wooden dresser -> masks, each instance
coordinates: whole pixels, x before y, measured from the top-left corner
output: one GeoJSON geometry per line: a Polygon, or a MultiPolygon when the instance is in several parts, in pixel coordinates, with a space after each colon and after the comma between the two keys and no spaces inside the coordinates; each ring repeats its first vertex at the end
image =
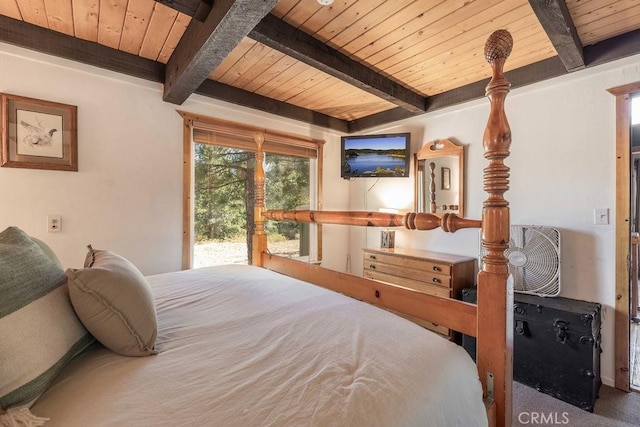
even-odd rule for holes
{"type": "MultiPolygon", "coordinates": [[[[364,277],[416,290],[428,294],[444,297],[460,299],[462,288],[474,287],[475,282],[476,266],[477,260],[474,258],[441,253],[404,248],[365,248],[364,253],[364,260],[363,273],[364,277]]],[[[411,320],[427,328],[446,336],[452,337],[452,332],[447,328],[411,317],[411,320]]]]}

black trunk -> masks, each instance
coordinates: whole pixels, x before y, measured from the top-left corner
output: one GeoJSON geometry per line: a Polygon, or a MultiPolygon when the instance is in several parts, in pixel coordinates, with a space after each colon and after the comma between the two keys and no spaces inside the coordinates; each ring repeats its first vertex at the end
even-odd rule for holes
{"type": "MultiPolygon", "coordinates": [[[[601,308],[600,304],[559,297],[547,298],[517,293],[514,298],[514,357],[513,374],[514,380],[588,411],[593,412],[595,401],[601,384],[600,371],[600,316],[601,308]]],[[[475,338],[464,336],[463,345],[475,360],[475,338]]],[[[463,300],[474,303],[476,299],[475,289],[464,289],[463,300]]]]}

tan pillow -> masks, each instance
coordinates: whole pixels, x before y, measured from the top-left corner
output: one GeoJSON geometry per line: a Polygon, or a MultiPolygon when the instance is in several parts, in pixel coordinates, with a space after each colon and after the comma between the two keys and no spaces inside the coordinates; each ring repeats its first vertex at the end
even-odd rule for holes
{"type": "Polygon", "coordinates": [[[133,264],[121,256],[105,250],[94,250],[90,245],[84,269],[69,269],[65,272],[69,278],[69,292],[72,304],[78,316],[87,329],[105,346],[116,353],[127,356],[146,356],[156,354],[155,345],[157,333],[157,320],[152,291],[145,278],[133,264]]]}

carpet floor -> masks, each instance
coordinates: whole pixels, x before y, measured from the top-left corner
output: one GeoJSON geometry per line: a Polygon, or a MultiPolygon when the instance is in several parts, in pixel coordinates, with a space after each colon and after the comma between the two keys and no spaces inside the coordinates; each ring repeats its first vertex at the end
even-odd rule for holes
{"type": "Polygon", "coordinates": [[[548,395],[541,393],[534,389],[516,382],[513,382],[513,426],[530,426],[557,425],[587,427],[635,427],[640,426],[640,393],[635,392],[627,393],[604,385],[600,387],[599,397],[596,401],[594,412],[591,413],[548,395]]]}

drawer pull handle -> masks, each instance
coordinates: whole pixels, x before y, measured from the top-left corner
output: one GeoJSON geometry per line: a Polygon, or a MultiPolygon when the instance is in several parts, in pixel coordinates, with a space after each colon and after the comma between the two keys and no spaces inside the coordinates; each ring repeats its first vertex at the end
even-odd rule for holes
{"type": "Polygon", "coordinates": [[[370,269],[375,270],[376,268],[376,266],[372,264],[369,266],[370,269]]]}
{"type": "Polygon", "coordinates": [[[374,255],[369,255],[369,257],[370,259],[375,260],[376,258],[376,256],[374,255]]]}
{"type": "Polygon", "coordinates": [[[441,271],[440,267],[436,266],[433,266],[433,271],[441,271]]]}
{"type": "Polygon", "coordinates": [[[435,278],[435,277],[431,280],[435,283],[439,283],[442,281],[438,278],[435,278]]]}

